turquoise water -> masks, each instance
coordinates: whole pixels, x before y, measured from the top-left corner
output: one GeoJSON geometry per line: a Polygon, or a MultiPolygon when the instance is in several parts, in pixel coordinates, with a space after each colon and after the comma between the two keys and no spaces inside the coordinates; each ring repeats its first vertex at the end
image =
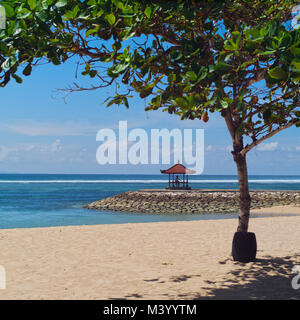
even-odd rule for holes
{"type": "MultiPolygon", "coordinates": [[[[162,215],[138,214],[88,210],[81,207],[84,205],[125,191],[154,188],[164,188],[167,184],[167,177],[160,175],[75,175],[41,174],[0,174],[0,228],[19,228],[76,225],[109,224],[119,223],[192,220],[228,218],[236,218],[236,214],[232,215],[214,214],[188,215],[162,215]]],[[[249,176],[250,189],[275,190],[300,190],[300,176],[249,176]]],[[[238,188],[236,176],[223,176],[203,175],[201,176],[191,176],[190,179],[192,188],[215,189],[234,189],[238,188]]]]}

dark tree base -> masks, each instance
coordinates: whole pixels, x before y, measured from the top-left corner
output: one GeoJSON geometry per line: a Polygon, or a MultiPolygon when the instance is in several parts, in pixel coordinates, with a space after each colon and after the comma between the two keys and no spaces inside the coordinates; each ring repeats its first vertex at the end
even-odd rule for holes
{"type": "Polygon", "coordinates": [[[232,246],[232,254],[234,261],[245,262],[243,263],[251,262],[255,261],[257,249],[257,244],[255,234],[250,232],[236,232],[233,239],[232,246]]]}

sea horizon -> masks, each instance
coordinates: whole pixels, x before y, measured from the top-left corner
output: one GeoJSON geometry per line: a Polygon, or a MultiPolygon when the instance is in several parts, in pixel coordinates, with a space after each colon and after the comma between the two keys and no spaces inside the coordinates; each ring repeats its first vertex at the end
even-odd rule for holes
{"type": "MultiPolygon", "coordinates": [[[[154,175],[161,176],[163,175],[160,173],[146,174],[148,173],[77,173],[79,172],[74,173],[50,172],[37,172],[39,173],[31,172],[0,172],[0,175],[141,175],[150,176],[154,175]]],[[[285,177],[292,176],[296,176],[300,177],[300,174],[275,174],[277,175],[269,174],[249,174],[248,177],[255,176],[287,176],[285,177]]],[[[237,174],[202,174],[200,175],[195,175],[198,176],[237,176],[237,174]]],[[[190,175],[190,177],[196,176],[194,175],[190,175]]]]}

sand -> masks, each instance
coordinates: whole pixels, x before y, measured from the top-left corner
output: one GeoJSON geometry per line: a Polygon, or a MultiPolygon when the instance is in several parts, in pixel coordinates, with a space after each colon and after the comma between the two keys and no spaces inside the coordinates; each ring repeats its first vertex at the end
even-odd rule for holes
{"type": "Polygon", "coordinates": [[[300,206],[287,205],[285,206],[276,206],[252,210],[252,213],[271,213],[290,214],[300,214],[300,206]]]}
{"type": "Polygon", "coordinates": [[[7,288],[0,291],[0,299],[300,299],[300,290],[294,290],[291,285],[293,265],[300,264],[300,215],[290,216],[262,217],[251,219],[249,231],[255,232],[258,243],[257,261],[246,264],[233,262],[230,255],[232,238],[237,226],[237,219],[129,224],[22,229],[0,230],[0,264],[6,268],[7,288]]]}

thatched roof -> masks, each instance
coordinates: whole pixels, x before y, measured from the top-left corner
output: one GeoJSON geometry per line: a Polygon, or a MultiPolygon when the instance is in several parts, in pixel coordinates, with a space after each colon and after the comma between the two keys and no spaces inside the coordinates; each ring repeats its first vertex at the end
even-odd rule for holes
{"type": "Polygon", "coordinates": [[[187,168],[183,165],[179,163],[174,165],[168,169],[164,170],[159,170],[164,174],[193,174],[197,172],[193,170],[191,170],[187,168]]]}

